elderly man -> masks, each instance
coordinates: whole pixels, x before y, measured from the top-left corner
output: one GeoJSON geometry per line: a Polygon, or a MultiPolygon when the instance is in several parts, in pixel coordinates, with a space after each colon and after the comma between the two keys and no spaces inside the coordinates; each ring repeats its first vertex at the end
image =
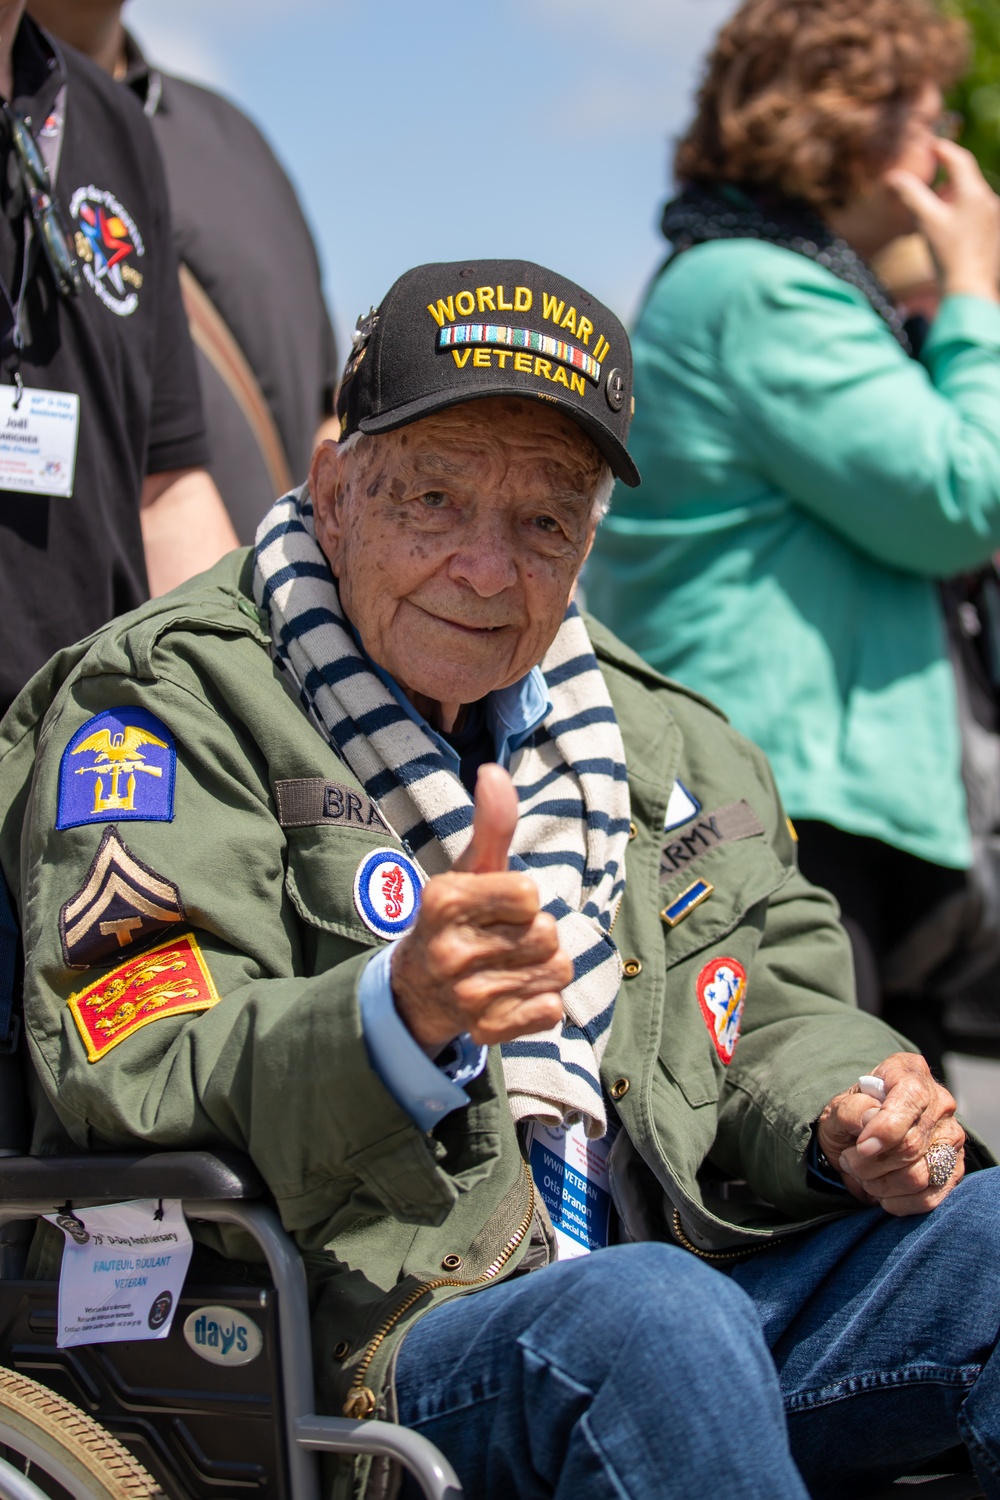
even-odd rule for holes
{"type": "MultiPolygon", "coordinates": [[[[4,727],[0,752],[4,868],[19,903],[27,950],[26,1017],[39,1082],[35,1150],[239,1146],[254,1158],[313,1272],[319,1381],[333,1410],[396,1415],[440,1443],[473,1495],[796,1497],[852,1492],[965,1440],[988,1495],[1000,1496],[994,1252],[1000,1232],[996,1176],[985,1164],[921,1059],[879,1021],[852,1008],[850,958],[832,903],[797,874],[794,843],[763,758],[702,701],[658,676],[575,609],[572,595],[615,475],[638,482],[626,449],[632,378],[627,336],[609,311],[563,277],[525,262],[427,265],[402,277],[359,328],[339,396],[343,440],[316,452],[308,486],[278,502],[247,553],[63,655],[23,694],[4,727]]],[[[382,1494],[386,1476],[361,1466],[338,1482],[382,1494]]]]}

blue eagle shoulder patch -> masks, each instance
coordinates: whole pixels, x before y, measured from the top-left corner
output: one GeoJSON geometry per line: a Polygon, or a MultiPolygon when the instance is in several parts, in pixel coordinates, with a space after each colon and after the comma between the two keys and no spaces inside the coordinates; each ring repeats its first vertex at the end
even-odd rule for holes
{"type": "Polygon", "coordinates": [[[56,828],[62,830],[89,823],[116,823],[124,821],[173,821],[176,750],[173,736],[163,722],[143,708],[123,707],[106,710],[90,719],[76,732],[64,750],[60,764],[56,828]]]}

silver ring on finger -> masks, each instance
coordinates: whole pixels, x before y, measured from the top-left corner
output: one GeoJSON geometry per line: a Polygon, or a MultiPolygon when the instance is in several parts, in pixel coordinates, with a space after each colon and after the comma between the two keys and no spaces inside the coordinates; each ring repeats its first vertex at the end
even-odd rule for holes
{"type": "Polygon", "coordinates": [[[931,1145],[925,1155],[929,1174],[929,1186],[936,1190],[944,1187],[953,1175],[958,1162],[958,1151],[952,1146],[944,1142],[936,1142],[931,1145]]]}

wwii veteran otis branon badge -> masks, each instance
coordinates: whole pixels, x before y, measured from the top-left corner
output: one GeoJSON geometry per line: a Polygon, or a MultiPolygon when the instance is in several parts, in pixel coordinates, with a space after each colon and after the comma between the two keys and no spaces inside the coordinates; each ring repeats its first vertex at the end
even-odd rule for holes
{"type": "Polygon", "coordinates": [[[387,432],[443,408],[482,397],[510,395],[546,401],[565,410],[592,438],[618,478],[635,487],[639,474],[625,447],[633,405],[632,353],[623,327],[614,314],[573,282],[531,262],[490,260],[426,265],[406,273],[392,287],[378,308],[359,321],[337,402],[342,440],[355,432],[387,432]]]}

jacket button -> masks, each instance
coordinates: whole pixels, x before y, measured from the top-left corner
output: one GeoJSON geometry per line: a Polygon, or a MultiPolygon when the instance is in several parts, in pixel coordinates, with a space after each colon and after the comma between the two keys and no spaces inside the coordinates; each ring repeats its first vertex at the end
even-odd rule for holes
{"type": "Polygon", "coordinates": [[[639,959],[633,958],[623,962],[623,973],[625,978],[630,979],[638,976],[642,971],[643,965],[639,959]]]}
{"type": "Polygon", "coordinates": [[[462,1268],[463,1264],[463,1258],[456,1254],[449,1254],[444,1257],[441,1263],[442,1268],[447,1271],[456,1271],[462,1268]]]}
{"type": "Polygon", "coordinates": [[[629,823],[629,841],[633,840],[636,838],[638,831],[637,826],[634,821],[629,823]]]}
{"type": "Polygon", "coordinates": [[[341,1340],[335,1346],[333,1352],[333,1358],[338,1361],[344,1360],[350,1351],[350,1346],[349,1342],[345,1340],[341,1340]]]}
{"type": "Polygon", "coordinates": [[[343,1412],[346,1417],[359,1420],[369,1417],[376,1408],[377,1402],[374,1394],[367,1386],[350,1392],[343,1408],[343,1412]]]}
{"type": "Polygon", "coordinates": [[[620,1078],[611,1085],[610,1094],[612,1100],[616,1102],[620,1100],[628,1093],[630,1086],[629,1080],[625,1078],[620,1078]]]}

